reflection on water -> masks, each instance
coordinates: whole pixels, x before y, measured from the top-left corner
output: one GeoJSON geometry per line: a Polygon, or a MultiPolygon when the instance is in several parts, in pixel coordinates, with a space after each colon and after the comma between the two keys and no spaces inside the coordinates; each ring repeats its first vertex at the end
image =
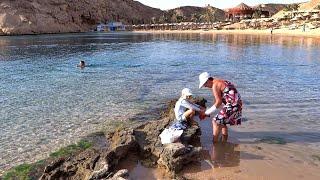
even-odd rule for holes
{"type": "Polygon", "coordinates": [[[158,168],[154,168],[148,167],[143,165],[137,154],[130,153],[126,158],[119,162],[116,171],[119,170],[124,169],[128,169],[129,173],[129,179],[135,180],[142,179],[154,180],[161,179],[170,179],[169,176],[165,170],[165,169],[158,168]]]}
{"type": "Polygon", "coordinates": [[[316,38],[307,38],[272,36],[204,34],[147,34],[125,33],[86,33],[82,34],[73,34],[1,37],[0,42],[0,138],[1,169],[24,162],[33,161],[46,157],[48,153],[77,140],[91,132],[95,131],[111,121],[121,121],[134,118],[145,110],[159,108],[166,100],[178,97],[181,89],[188,86],[195,94],[209,99],[209,106],[212,98],[209,91],[197,89],[198,74],[203,71],[208,71],[217,76],[230,80],[236,84],[244,100],[244,115],[247,120],[242,126],[249,126],[254,131],[277,131],[289,136],[291,143],[298,139],[291,132],[297,132],[305,142],[319,144],[319,136],[320,120],[320,73],[320,40],[316,38]],[[75,68],[80,59],[91,65],[83,69],[75,68]]]}
{"type": "Polygon", "coordinates": [[[211,159],[214,163],[213,162],[214,167],[235,167],[240,165],[240,146],[237,144],[235,144],[227,142],[228,143],[217,143],[212,145],[211,158],[211,159]]]}

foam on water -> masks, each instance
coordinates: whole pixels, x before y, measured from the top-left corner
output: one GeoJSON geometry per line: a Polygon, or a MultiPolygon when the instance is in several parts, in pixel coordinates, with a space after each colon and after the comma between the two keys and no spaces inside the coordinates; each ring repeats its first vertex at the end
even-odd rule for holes
{"type": "Polygon", "coordinates": [[[256,129],[280,131],[279,127],[285,127],[283,131],[298,132],[291,138],[301,138],[310,143],[312,147],[318,147],[320,139],[320,107],[320,51],[320,40],[313,38],[279,37],[239,35],[181,34],[145,34],[123,33],[118,34],[96,33],[79,34],[4,37],[0,38],[0,127],[1,145],[0,169],[46,157],[49,153],[63,146],[77,141],[81,137],[100,128],[102,124],[114,121],[125,120],[149,109],[159,107],[165,100],[177,97],[183,87],[189,87],[198,95],[205,96],[212,102],[209,90],[197,90],[198,74],[206,70],[217,76],[230,80],[236,84],[245,102],[244,116],[248,119],[248,123],[254,123],[256,129]],[[89,66],[81,70],[75,67],[82,58],[89,66]]]}

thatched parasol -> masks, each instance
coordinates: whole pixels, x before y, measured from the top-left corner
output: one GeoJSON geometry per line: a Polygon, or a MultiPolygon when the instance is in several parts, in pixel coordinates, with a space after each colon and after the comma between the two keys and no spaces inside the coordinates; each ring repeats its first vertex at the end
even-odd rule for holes
{"type": "Polygon", "coordinates": [[[314,20],[320,20],[320,14],[315,14],[309,19],[314,20]]]}

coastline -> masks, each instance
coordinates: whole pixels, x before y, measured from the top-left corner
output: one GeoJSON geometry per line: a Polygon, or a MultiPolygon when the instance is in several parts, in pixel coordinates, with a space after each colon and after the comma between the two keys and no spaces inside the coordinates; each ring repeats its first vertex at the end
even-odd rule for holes
{"type": "MultiPolygon", "coordinates": [[[[271,35],[270,30],[260,30],[250,29],[247,29],[243,30],[149,30],[133,31],[131,32],[138,33],[156,33],[154,34],[161,33],[168,33],[166,34],[174,33],[179,34],[183,33],[212,34],[233,34],[254,35],[271,35]]],[[[302,30],[300,29],[291,30],[287,29],[274,29],[272,35],[281,36],[288,36],[305,37],[320,38],[320,30],[319,28],[317,29],[313,29],[305,31],[307,32],[302,32],[302,30]]]]}
{"type": "Polygon", "coordinates": [[[90,31],[84,32],[74,32],[52,33],[47,33],[25,34],[0,34],[0,37],[22,36],[30,36],[49,35],[70,34],[76,34],[97,33],[121,33],[125,32],[130,33],[141,33],[162,34],[188,34],[192,33],[197,34],[228,34],[233,35],[231,34],[244,35],[252,35],[283,36],[303,37],[316,38],[320,38],[320,28],[307,30],[304,32],[300,29],[291,30],[282,28],[284,29],[274,29],[272,34],[271,34],[269,29],[257,30],[259,29],[246,29],[240,30],[242,29],[226,30],[139,30],[127,31],[105,32],[90,31]]]}
{"type": "MultiPolygon", "coordinates": [[[[253,179],[257,179],[260,177],[268,177],[268,172],[271,172],[270,167],[273,171],[276,170],[280,173],[286,172],[286,168],[290,168],[292,163],[295,168],[299,169],[298,172],[304,171],[306,168],[308,173],[311,172],[315,172],[314,169],[316,166],[311,164],[312,163],[309,156],[304,155],[294,159],[290,157],[295,157],[294,153],[295,154],[301,154],[301,152],[306,152],[311,153],[308,149],[300,149],[302,146],[285,149],[283,145],[269,144],[262,144],[258,147],[253,144],[248,144],[250,143],[245,141],[246,137],[242,137],[242,142],[241,139],[241,134],[249,135],[249,130],[251,135],[258,134],[262,136],[266,136],[271,135],[265,132],[259,132],[263,130],[259,130],[258,132],[251,132],[253,130],[257,128],[255,126],[251,126],[251,131],[247,128],[250,127],[251,122],[250,120],[248,124],[244,123],[244,125],[240,127],[235,127],[236,130],[241,130],[245,132],[236,133],[238,136],[231,134],[231,138],[235,137],[240,139],[240,142],[234,141],[230,141],[240,145],[241,161],[241,168],[235,167],[226,167],[213,169],[216,174],[213,174],[216,177],[224,178],[241,179],[240,176],[244,179],[244,177],[249,176],[253,179]],[[279,170],[275,169],[278,167],[270,165],[276,161],[276,164],[280,166],[279,170]],[[311,168],[307,168],[302,164],[309,164],[311,165],[311,168]],[[263,159],[259,159],[260,155],[265,156],[263,159]],[[290,163],[290,167],[286,166],[287,161],[290,163]],[[293,148],[294,151],[298,150],[299,152],[292,152],[293,148]],[[270,169],[268,171],[264,171],[264,169],[270,169]],[[275,159],[272,163],[271,158],[275,159]],[[253,171],[258,168],[257,172],[253,171]],[[308,161],[303,161],[308,158],[308,161]],[[291,151],[289,156],[288,152],[291,151]],[[245,170],[249,170],[246,173],[245,170]],[[219,175],[216,173],[221,173],[219,175]]],[[[209,144],[208,149],[210,149],[210,132],[208,133],[204,133],[204,138],[209,137],[202,142],[209,144]]],[[[310,155],[316,157],[314,158],[320,157],[317,152],[313,152],[310,155]]],[[[208,169],[206,165],[204,169],[209,171],[203,171],[203,174],[205,174],[212,171],[208,169]]],[[[301,174],[295,173],[289,175],[297,177],[301,174]]],[[[287,137],[292,138],[289,136],[293,133],[286,133],[287,137]]],[[[275,179],[280,177],[275,175],[277,174],[272,174],[275,179]]],[[[207,129],[211,130],[210,126],[203,126],[207,129]]],[[[278,136],[273,133],[272,136],[278,136]]],[[[195,178],[200,176],[194,175],[195,178]]],[[[207,124],[202,122],[201,122],[201,124],[207,124]]],[[[268,37],[267,33],[265,36],[268,37]]],[[[306,178],[305,176],[302,177],[306,178]]]]}

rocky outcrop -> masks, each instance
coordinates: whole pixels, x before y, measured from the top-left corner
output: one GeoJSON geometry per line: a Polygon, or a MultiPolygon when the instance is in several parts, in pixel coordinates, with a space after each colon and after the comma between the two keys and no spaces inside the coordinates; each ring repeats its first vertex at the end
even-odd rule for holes
{"type": "Polygon", "coordinates": [[[286,4],[274,4],[271,3],[267,4],[260,4],[252,7],[255,9],[261,10],[264,11],[268,11],[270,16],[270,17],[277,13],[283,9],[288,5],[286,4]]]}
{"type": "Polygon", "coordinates": [[[57,33],[72,32],[86,32],[94,29],[97,24],[102,22],[119,21],[129,24],[134,23],[138,23],[149,22],[152,17],[160,16],[163,12],[159,9],[157,9],[146,6],[136,1],[130,0],[31,0],[3,0],[0,4],[0,34],[4,35],[23,34],[57,33]]]}
{"type": "Polygon", "coordinates": [[[305,11],[312,10],[320,10],[320,0],[311,0],[308,2],[302,3],[299,8],[299,10],[305,11]]]}
{"type": "Polygon", "coordinates": [[[225,14],[224,10],[210,6],[203,7],[189,6],[184,6],[173,9],[172,9],[166,12],[165,14],[170,21],[173,22],[172,19],[173,16],[178,16],[182,17],[184,22],[199,22],[218,21],[224,21],[225,19],[225,14]],[[210,21],[207,16],[211,16],[210,21]]]}
{"type": "MultiPolygon", "coordinates": [[[[196,124],[190,125],[184,132],[181,137],[181,142],[162,145],[160,140],[159,135],[173,120],[174,116],[172,108],[175,101],[172,101],[165,116],[159,120],[151,121],[137,127],[131,128],[130,127],[118,129],[111,133],[105,136],[108,146],[102,149],[96,148],[91,148],[73,156],[57,159],[46,166],[40,178],[41,180],[50,179],[86,179],[90,180],[101,179],[126,179],[128,176],[128,170],[124,169],[117,171],[115,171],[119,162],[127,157],[129,153],[137,153],[144,165],[150,167],[164,167],[173,178],[182,170],[184,165],[194,161],[198,161],[201,149],[200,144],[200,127],[196,124]]],[[[198,104],[204,104],[205,100],[197,100],[198,104]]]]}

